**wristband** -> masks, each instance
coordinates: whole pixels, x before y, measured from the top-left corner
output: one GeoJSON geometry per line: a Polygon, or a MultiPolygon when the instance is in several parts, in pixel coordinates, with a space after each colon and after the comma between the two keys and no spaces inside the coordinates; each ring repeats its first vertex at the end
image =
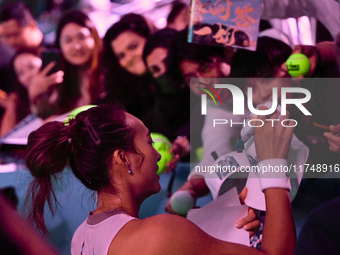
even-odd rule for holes
{"type": "Polygon", "coordinates": [[[289,172],[285,172],[285,170],[288,170],[287,165],[287,160],[283,159],[268,159],[266,160],[260,161],[258,164],[258,171],[256,174],[259,179],[260,185],[262,192],[266,189],[271,188],[281,188],[285,189],[289,191],[291,190],[290,178],[289,177],[289,172]]]}

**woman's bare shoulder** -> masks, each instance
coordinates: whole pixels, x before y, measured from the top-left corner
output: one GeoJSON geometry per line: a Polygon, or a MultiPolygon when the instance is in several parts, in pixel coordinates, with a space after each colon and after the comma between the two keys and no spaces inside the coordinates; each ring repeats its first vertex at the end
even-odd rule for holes
{"type": "Polygon", "coordinates": [[[215,239],[204,232],[194,224],[185,218],[176,215],[166,214],[159,214],[161,215],[152,216],[144,219],[134,220],[126,224],[119,232],[111,244],[109,252],[110,255],[117,254],[197,254],[212,254],[212,252],[224,251],[226,255],[228,250],[235,250],[235,244],[231,244],[215,239]]]}

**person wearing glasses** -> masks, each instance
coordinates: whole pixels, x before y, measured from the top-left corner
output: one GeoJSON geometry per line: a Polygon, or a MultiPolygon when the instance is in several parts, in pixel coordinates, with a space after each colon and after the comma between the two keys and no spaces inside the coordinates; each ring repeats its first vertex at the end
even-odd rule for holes
{"type": "MultiPolygon", "coordinates": [[[[190,89],[192,95],[190,98],[192,106],[191,113],[191,122],[196,124],[191,126],[190,135],[191,150],[192,156],[202,145],[204,153],[201,158],[198,157],[194,160],[200,162],[196,166],[206,166],[213,165],[215,159],[211,153],[221,156],[233,151],[233,140],[240,131],[241,127],[235,126],[232,127],[223,125],[215,128],[212,133],[207,123],[211,122],[211,118],[232,119],[238,123],[244,116],[235,117],[232,113],[232,99],[226,89],[218,92],[223,101],[223,107],[210,107],[208,101],[208,112],[206,116],[199,115],[200,107],[200,98],[203,91],[198,87],[205,87],[200,83],[189,82],[191,78],[210,78],[201,80],[204,82],[208,81],[212,82],[216,81],[215,78],[225,78],[229,76],[230,72],[230,63],[233,53],[232,48],[225,48],[188,43],[186,39],[187,30],[182,30],[175,39],[169,50],[167,65],[169,68],[169,73],[178,80],[182,80],[190,89]]],[[[188,179],[178,191],[188,191],[195,200],[210,193],[210,191],[205,181],[204,177],[191,171],[188,179]]],[[[247,229],[252,237],[260,225],[260,223],[254,210],[250,209],[247,216],[235,223],[235,227],[247,229]]],[[[168,213],[178,214],[171,206],[171,197],[167,203],[165,209],[168,213]]],[[[246,193],[246,188],[240,194],[240,200],[242,204],[246,193]]],[[[209,89],[210,83],[205,88],[209,89]]]]}

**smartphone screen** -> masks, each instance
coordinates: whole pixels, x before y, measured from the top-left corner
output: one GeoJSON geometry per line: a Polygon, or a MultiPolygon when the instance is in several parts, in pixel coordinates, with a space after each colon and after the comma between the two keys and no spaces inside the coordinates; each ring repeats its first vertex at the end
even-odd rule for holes
{"type": "Polygon", "coordinates": [[[60,64],[61,54],[60,50],[54,49],[53,50],[49,49],[50,50],[46,50],[41,53],[42,64],[42,68],[40,69],[44,69],[51,61],[55,62],[55,65],[48,74],[51,74],[56,72],[60,70],[61,69],[60,64]]]}

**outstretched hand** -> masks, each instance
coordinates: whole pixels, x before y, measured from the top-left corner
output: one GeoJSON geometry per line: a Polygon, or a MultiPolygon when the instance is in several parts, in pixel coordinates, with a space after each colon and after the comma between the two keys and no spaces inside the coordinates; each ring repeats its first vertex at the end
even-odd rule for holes
{"type": "Polygon", "coordinates": [[[51,86],[62,83],[63,81],[64,72],[60,70],[56,72],[49,75],[48,74],[56,64],[53,60],[44,68],[33,77],[28,87],[28,94],[31,101],[34,102],[36,98],[40,96],[42,94],[46,93],[51,86]]]}
{"type": "MultiPolygon", "coordinates": [[[[191,184],[190,186],[189,182],[186,182],[181,188],[176,191],[187,191],[193,198],[195,202],[193,203],[196,204],[196,195],[195,191],[191,189],[191,184]]],[[[172,209],[174,208],[171,207],[171,196],[168,200],[166,205],[164,209],[165,209],[165,211],[171,214],[172,214],[181,215],[172,209]]],[[[197,207],[195,206],[195,208],[199,208],[197,207]]],[[[182,214],[181,216],[183,216],[182,214]]]]}
{"type": "MultiPolygon", "coordinates": [[[[296,45],[294,48],[292,53],[291,54],[301,53],[307,56],[308,59],[310,63],[310,69],[307,75],[305,75],[305,77],[311,77],[314,73],[316,69],[319,60],[319,56],[318,51],[315,46],[305,45],[296,45]]],[[[285,62],[281,65],[281,69],[286,72],[288,72],[288,69],[286,65],[286,62],[285,62]]],[[[297,77],[299,78],[303,78],[304,76],[300,76],[302,77],[297,77]]]]}
{"type": "Polygon", "coordinates": [[[187,155],[190,151],[190,143],[187,137],[185,136],[179,136],[173,141],[171,149],[168,151],[174,155],[171,161],[167,163],[167,169],[163,172],[169,172],[174,169],[181,158],[187,155]]]}

